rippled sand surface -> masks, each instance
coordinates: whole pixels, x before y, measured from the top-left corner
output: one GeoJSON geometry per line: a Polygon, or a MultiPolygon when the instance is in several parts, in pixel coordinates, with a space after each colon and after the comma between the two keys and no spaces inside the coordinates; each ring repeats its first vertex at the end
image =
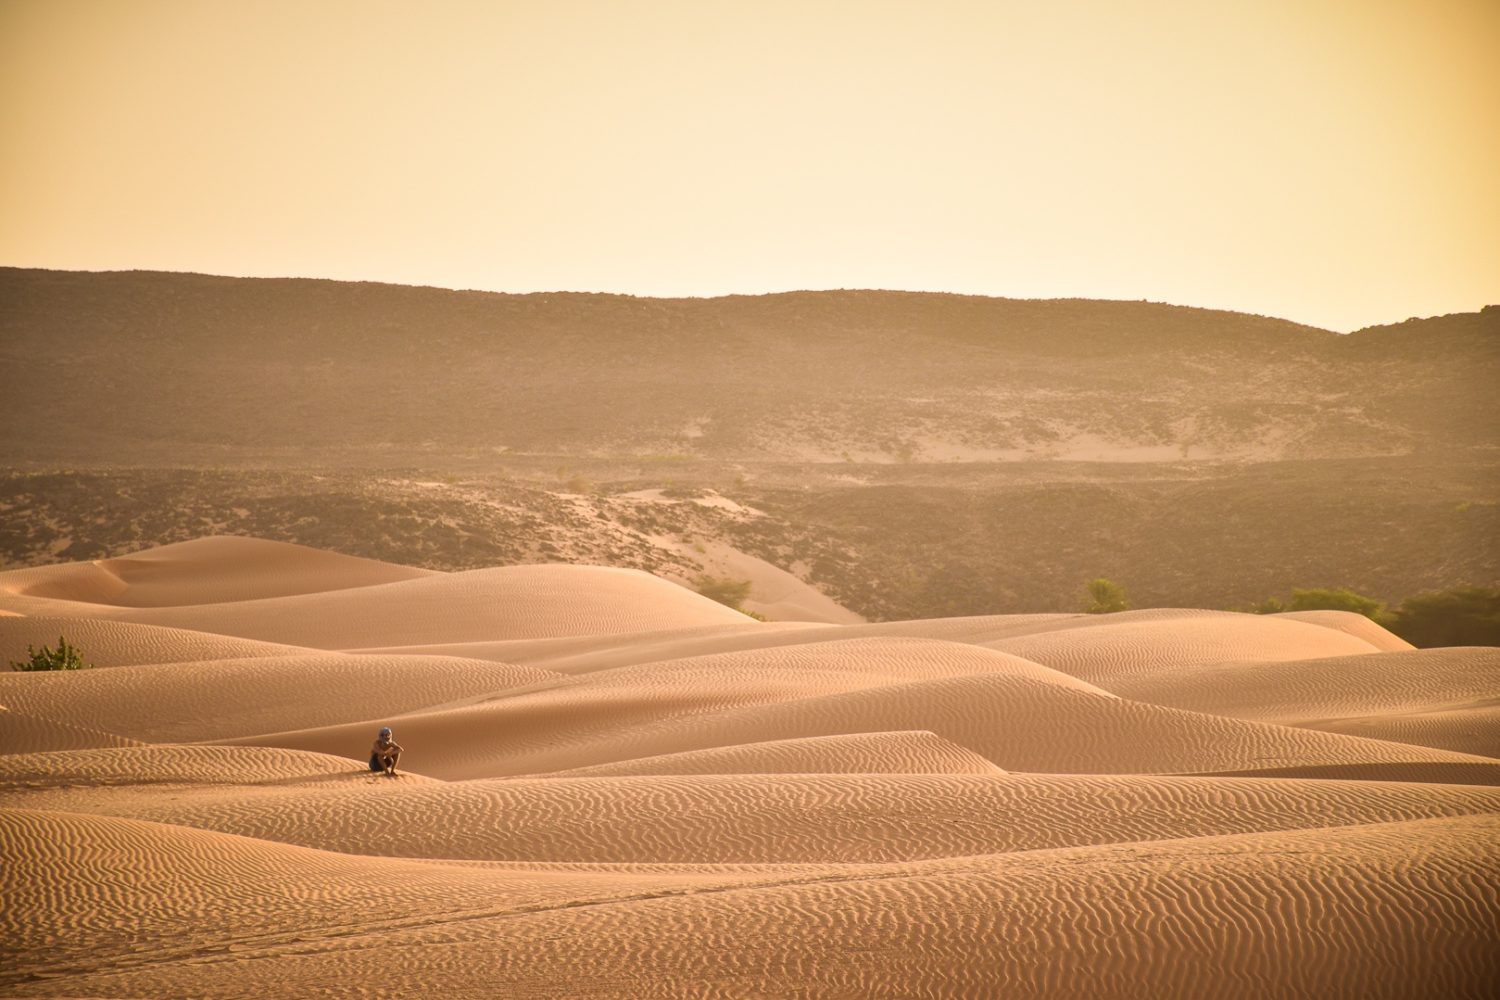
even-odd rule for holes
{"type": "Polygon", "coordinates": [[[686,590],[637,572],[560,565],[439,574],[254,539],[207,538],[113,560],[0,573],[0,640],[8,657],[65,633],[95,666],[77,673],[0,673],[0,992],[17,997],[1233,997],[1481,997],[1500,979],[1500,660],[1493,649],[1414,650],[1364,618],[1329,612],[1264,617],[1168,608],[1106,616],[1034,615],[840,625],[754,622],[686,590]],[[396,776],[374,775],[363,763],[377,729],[389,724],[406,750],[396,776]]]}

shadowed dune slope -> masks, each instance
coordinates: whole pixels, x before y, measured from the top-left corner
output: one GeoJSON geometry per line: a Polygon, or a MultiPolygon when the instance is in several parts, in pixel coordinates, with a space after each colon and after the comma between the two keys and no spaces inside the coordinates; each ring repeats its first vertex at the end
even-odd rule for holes
{"type": "Polygon", "coordinates": [[[1027,615],[853,624],[762,624],[646,573],[579,566],[518,566],[443,575],[249,539],[211,538],[97,563],[0,573],[0,641],[19,648],[65,635],[102,669],[0,675],[0,994],[19,997],[486,996],[594,998],[1163,998],[1488,996],[1500,973],[1500,756],[1500,649],[1414,650],[1364,618],[1326,611],[1272,617],[1163,608],[1111,615],[1027,615]],[[372,774],[363,761],[381,724],[405,747],[399,774],[372,774]]]}
{"type": "Polygon", "coordinates": [[[0,591],[31,598],[142,608],[222,603],[356,588],[443,574],[434,571],[359,558],[282,542],[239,536],[212,536],[150,549],[119,558],[18,570],[0,574],[0,591]]]}
{"type": "MultiPolygon", "coordinates": [[[[356,719],[376,722],[426,707],[498,691],[551,676],[534,668],[440,657],[356,657],[335,653],[312,653],[303,655],[122,667],[72,672],[0,673],[0,704],[50,721],[149,742],[184,742],[219,739],[274,731],[294,719],[306,727],[356,719]]],[[[365,737],[340,748],[342,755],[358,757],[367,752],[374,735],[373,726],[364,724],[365,737]]],[[[14,752],[4,734],[0,732],[0,752],[14,752]]]]}
{"type": "Polygon", "coordinates": [[[1452,647],[1294,661],[1229,663],[1166,669],[1113,682],[1113,690],[1126,697],[1218,715],[1271,722],[1500,757],[1500,647],[1452,647]]]}
{"type": "MultiPolygon", "coordinates": [[[[800,623],[770,623],[762,627],[682,629],[640,634],[586,636],[475,644],[451,650],[451,654],[537,665],[563,673],[582,673],[660,660],[864,638],[903,638],[977,644],[1029,632],[1055,624],[1091,616],[1044,613],[1040,615],[1007,615],[906,621],[835,626],[800,623]]],[[[429,647],[414,651],[439,652],[438,648],[429,647]]],[[[406,651],[385,649],[376,652],[406,651]]]]}
{"type": "Polygon", "coordinates": [[[148,820],[351,854],[400,857],[538,862],[641,863],[862,863],[1475,814],[1500,811],[1500,791],[1490,787],[1275,779],[1119,776],[900,774],[754,774],[510,779],[454,783],[386,780],[374,776],[243,789],[221,786],[154,798],[103,785],[7,792],[11,807],[67,810],[148,820]]]}
{"type": "Polygon", "coordinates": [[[118,735],[38,716],[6,706],[0,706],[0,755],[16,753],[21,754],[102,747],[123,747],[137,742],[118,735]]]}
{"type": "Polygon", "coordinates": [[[23,613],[112,619],[187,629],[323,649],[390,646],[633,631],[702,625],[745,623],[745,616],[688,590],[639,571],[586,566],[542,565],[506,567],[430,576],[340,590],[222,603],[172,607],[120,608],[107,605],[1,594],[9,609],[23,613]]]}
{"type": "Polygon", "coordinates": [[[369,651],[442,653],[531,664],[566,673],[581,673],[657,660],[861,638],[917,638],[980,645],[1032,659],[1068,672],[1091,671],[1099,675],[1084,678],[1095,682],[1155,666],[1240,659],[1306,658],[1411,647],[1362,616],[1323,611],[1297,616],[1262,616],[1184,609],[1149,609],[1108,615],[1062,614],[1003,615],[827,626],[783,622],[758,629],[688,629],[649,634],[584,636],[369,651]]]}
{"type": "Polygon", "coordinates": [[[386,653],[452,656],[528,664],[563,673],[586,673],[649,662],[799,644],[805,641],[824,641],[854,638],[845,627],[832,628],[801,622],[745,622],[625,633],[612,633],[537,639],[505,640],[346,649],[350,653],[386,653]]]}
{"type": "Polygon", "coordinates": [[[531,995],[589,997],[703,996],[705,982],[719,995],[1042,997],[1482,996],[1499,973],[1496,867],[1500,820],[1486,816],[1055,850],[859,867],[747,884],[723,876],[643,893],[594,873],[578,875],[571,900],[535,893],[516,872],[449,869],[412,862],[342,857],[174,827],[57,813],[0,813],[19,862],[0,871],[8,901],[0,924],[27,961],[6,976],[14,996],[221,997],[280,993],[289,982],[318,995],[360,997],[372,981],[393,995],[531,995]],[[73,847],[96,842],[110,865],[73,847]],[[316,896],[285,891],[287,886],[323,886],[316,896]]]}
{"type": "MultiPolygon", "coordinates": [[[[997,672],[910,682],[786,701],[676,714],[660,697],[631,707],[660,714],[655,721],[637,713],[629,726],[618,725],[614,712],[605,707],[591,717],[580,715],[570,699],[527,695],[433,712],[418,712],[392,721],[411,752],[412,767],[423,774],[454,779],[551,772],[679,752],[785,739],[922,729],[976,752],[1005,770],[1053,773],[1173,773],[1389,762],[1488,762],[1485,757],[1201,714],[1128,700],[1027,677],[997,672]]],[[[242,742],[334,753],[364,737],[365,725],[334,725],[246,738],[242,742]]]]}
{"type": "MultiPolygon", "coordinates": [[[[577,901],[644,894],[640,881],[603,874],[549,873],[546,877],[389,859],[365,859],[172,826],[64,812],[7,809],[0,812],[0,842],[7,844],[7,864],[0,867],[0,888],[6,900],[0,920],[11,962],[0,965],[0,982],[11,996],[19,983],[34,976],[65,977],[40,986],[45,992],[99,969],[152,971],[171,961],[263,949],[297,951],[299,941],[334,942],[349,935],[426,926],[449,919],[473,919],[577,901]]],[[[271,996],[297,995],[288,980],[274,977],[255,992],[271,996]]],[[[196,989],[161,985],[142,994],[155,997],[199,995],[196,989]]],[[[82,995],[118,995],[105,988],[82,995]]]]}
{"type": "Polygon", "coordinates": [[[0,756],[0,793],[24,787],[29,791],[105,787],[117,791],[139,785],[178,784],[241,786],[265,783],[283,785],[305,780],[348,774],[353,763],[348,758],[273,748],[159,744],[0,756]]]}
{"type": "Polygon", "coordinates": [[[814,737],[724,747],[637,759],[561,772],[552,776],[581,777],[587,776],[788,773],[1000,774],[1004,771],[976,753],[928,732],[911,731],[814,737]]]}

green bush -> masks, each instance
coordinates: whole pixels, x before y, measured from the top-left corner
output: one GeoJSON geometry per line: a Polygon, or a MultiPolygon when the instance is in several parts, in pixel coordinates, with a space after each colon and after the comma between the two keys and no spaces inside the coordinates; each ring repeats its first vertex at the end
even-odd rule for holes
{"type": "Polygon", "coordinates": [[[698,577],[694,584],[695,590],[702,595],[742,613],[746,613],[740,605],[749,595],[752,585],[750,580],[736,580],[705,575],[698,577]]]}
{"type": "Polygon", "coordinates": [[[1391,618],[1380,601],[1345,588],[1313,588],[1301,589],[1293,588],[1289,602],[1273,596],[1248,607],[1249,612],[1260,614],[1272,614],[1319,610],[1345,611],[1363,615],[1383,625],[1388,625],[1391,618]]]}
{"type": "Polygon", "coordinates": [[[1314,588],[1310,589],[1292,589],[1291,600],[1285,609],[1289,611],[1331,610],[1354,612],[1373,619],[1379,619],[1384,605],[1377,599],[1362,595],[1345,588],[1314,588]]]}
{"type": "Polygon", "coordinates": [[[1390,630],[1417,647],[1489,645],[1500,646],[1500,587],[1458,586],[1443,591],[1426,593],[1404,599],[1391,616],[1390,630]]]}
{"type": "Polygon", "coordinates": [[[93,665],[84,663],[76,647],[72,646],[60,634],[58,642],[58,647],[55,651],[44,645],[39,651],[29,644],[27,648],[28,659],[24,661],[11,661],[12,670],[25,672],[42,671],[75,670],[91,667],[93,665]]]}
{"type": "Polygon", "coordinates": [[[1086,586],[1088,601],[1085,610],[1092,614],[1108,613],[1128,610],[1129,604],[1124,587],[1106,578],[1097,578],[1088,582],[1086,586]]]}

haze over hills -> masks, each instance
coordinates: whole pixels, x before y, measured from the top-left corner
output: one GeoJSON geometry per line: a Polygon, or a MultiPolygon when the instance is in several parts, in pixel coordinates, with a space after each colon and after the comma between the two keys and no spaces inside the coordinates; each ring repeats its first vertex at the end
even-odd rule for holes
{"type": "Polygon", "coordinates": [[[1500,403],[1489,389],[1500,358],[1500,309],[1339,335],[1276,319],[1142,302],[1024,301],[923,293],[844,291],[701,299],[652,299],[568,293],[515,295],[296,279],[243,279],[147,272],[83,273],[0,269],[1,382],[12,405],[1,456],[7,462],[444,464],[509,453],[610,457],[669,455],[753,462],[928,462],[1042,459],[1149,461],[1355,457],[1492,444],[1500,403]],[[57,407],[59,397],[95,405],[57,407]]]}
{"type": "Polygon", "coordinates": [[[1142,302],[1022,301],[920,293],[850,291],[668,300],[585,294],[513,295],[297,279],[245,279],[147,272],[75,273],[0,268],[0,381],[9,402],[0,458],[14,470],[0,482],[0,557],[10,566],[123,555],[141,547],[217,534],[250,534],[443,570],[562,560],[646,569],[687,583],[703,572],[752,580],[751,608],[777,616],[844,620],[817,593],[868,619],[1077,609],[1082,581],[1102,574],[1125,582],[1138,605],[1233,607],[1299,586],[1349,586],[1389,601],[1449,585],[1500,581],[1500,362],[1500,307],[1337,335],[1277,319],[1142,302]]]}
{"type": "Polygon", "coordinates": [[[1024,302],[867,291],[668,301],[585,295],[507,296],[323,282],[7,271],[0,275],[0,372],[13,415],[0,442],[0,645],[11,657],[62,634],[85,651],[88,669],[0,672],[0,930],[11,944],[0,989],[14,996],[202,997],[395,995],[944,997],[1481,996],[1496,976],[1500,649],[1417,649],[1364,616],[1336,611],[1254,616],[1221,610],[1299,585],[1350,586],[1390,602],[1423,589],[1500,580],[1494,398],[1497,310],[1337,335],[1276,320],[1144,303],[1024,302]],[[1079,614],[1082,583],[1099,574],[1125,582],[1139,611],[1079,614]],[[387,776],[367,770],[371,736],[387,725],[407,749],[387,776]],[[704,575],[745,584],[744,614],[712,599],[704,575]]]}

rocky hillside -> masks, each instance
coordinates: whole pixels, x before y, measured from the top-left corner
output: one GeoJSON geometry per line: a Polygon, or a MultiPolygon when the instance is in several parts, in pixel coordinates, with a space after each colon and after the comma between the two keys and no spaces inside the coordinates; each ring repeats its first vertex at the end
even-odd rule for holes
{"type": "Polygon", "coordinates": [[[573,294],[506,295],[370,284],[132,272],[102,274],[0,269],[0,379],[8,404],[0,461],[18,463],[419,465],[475,469],[500,454],[848,463],[1249,460],[1397,455],[1439,447],[1493,445],[1500,407],[1492,388],[1500,363],[1500,309],[1338,335],[1275,319],[1141,302],[1025,301],[897,292],[827,292],[680,300],[573,294]]]}
{"type": "MultiPolygon", "coordinates": [[[[0,477],[0,568],[117,556],[154,545],[216,534],[248,534],[402,563],[450,570],[509,564],[568,562],[628,566],[691,584],[701,573],[721,574],[712,556],[730,548],[790,572],[869,619],[1081,609],[1085,581],[1101,574],[1126,585],[1136,606],[1237,607],[1300,586],[1350,587],[1388,601],[1461,583],[1500,583],[1500,507],[1493,488],[1499,469],[1403,458],[1272,463],[1237,469],[1056,466],[1043,472],[1014,463],[983,477],[948,468],[904,483],[895,477],[902,467],[868,467],[864,486],[842,482],[811,468],[761,471],[752,479],[728,469],[682,464],[654,477],[628,468],[614,481],[563,469],[561,482],[538,475],[428,477],[411,473],[154,470],[11,474],[0,477]]],[[[583,471],[607,477],[603,466],[583,471]]]]}

